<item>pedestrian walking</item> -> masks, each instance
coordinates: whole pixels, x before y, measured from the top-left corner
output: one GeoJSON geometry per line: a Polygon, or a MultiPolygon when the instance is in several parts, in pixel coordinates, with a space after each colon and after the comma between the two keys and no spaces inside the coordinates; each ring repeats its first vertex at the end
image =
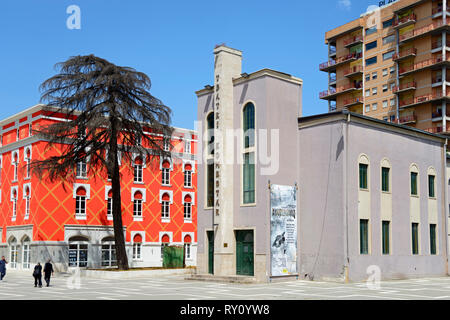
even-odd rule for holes
{"type": "Polygon", "coordinates": [[[8,262],[6,261],[4,256],[3,255],[0,261],[0,280],[4,280],[3,279],[6,274],[6,265],[8,262]]]}
{"type": "Polygon", "coordinates": [[[35,280],[35,286],[36,288],[39,284],[39,287],[42,287],[42,267],[40,263],[38,262],[36,266],[34,267],[33,276],[35,280]]]}
{"type": "Polygon", "coordinates": [[[44,268],[44,278],[46,282],[47,286],[48,288],[50,284],[50,282],[51,277],[54,273],[53,267],[51,263],[51,262],[50,258],[45,265],[44,268]]]}

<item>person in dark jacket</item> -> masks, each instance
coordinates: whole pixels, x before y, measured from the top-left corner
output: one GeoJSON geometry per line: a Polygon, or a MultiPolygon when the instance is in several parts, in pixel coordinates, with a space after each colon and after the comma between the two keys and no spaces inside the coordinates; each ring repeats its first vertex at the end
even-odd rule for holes
{"type": "Polygon", "coordinates": [[[41,286],[42,288],[42,267],[40,263],[36,263],[38,264],[34,267],[33,276],[35,280],[35,286],[36,288],[38,284],[40,288],[41,286]]]}
{"type": "Polygon", "coordinates": [[[3,279],[6,274],[6,265],[8,262],[6,261],[4,256],[3,255],[0,261],[0,280],[4,280],[3,279]]]}
{"type": "Polygon", "coordinates": [[[48,288],[49,286],[51,277],[54,272],[53,267],[51,263],[51,262],[50,258],[45,265],[44,268],[44,278],[46,282],[47,286],[48,288]]]}

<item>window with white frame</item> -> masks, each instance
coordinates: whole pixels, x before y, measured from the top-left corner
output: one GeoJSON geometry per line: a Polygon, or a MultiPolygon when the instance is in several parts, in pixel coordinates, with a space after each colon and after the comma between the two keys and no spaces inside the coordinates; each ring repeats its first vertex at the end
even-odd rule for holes
{"type": "Polygon", "coordinates": [[[117,262],[115,246],[114,238],[110,237],[108,237],[102,240],[102,250],[101,248],[102,254],[102,266],[105,267],[109,267],[116,266],[117,262]]]}
{"type": "Polygon", "coordinates": [[[134,161],[134,182],[137,183],[142,183],[143,181],[143,162],[141,158],[139,157],[137,157],[134,161]]]}
{"type": "Polygon", "coordinates": [[[30,190],[28,186],[26,186],[25,189],[25,195],[24,193],[25,199],[25,220],[27,220],[29,218],[30,214],[30,204],[31,194],[30,190]]]}
{"type": "Polygon", "coordinates": [[[192,200],[190,196],[188,195],[186,195],[184,199],[184,205],[183,203],[184,209],[184,219],[187,220],[192,220],[192,200]]]}
{"type": "Polygon", "coordinates": [[[372,95],[377,95],[377,87],[373,87],[375,88],[372,88],[372,95]]]}
{"type": "Polygon", "coordinates": [[[143,196],[141,192],[139,191],[138,191],[134,194],[133,205],[133,216],[136,217],[142,217],[142,210],[143,196]]]}
{"type": "Polygon", "coordinates": [[[75,205],[75,213],[76,217],[85,217],[86,215],[86,203],[87,195],[86,191],[83,187],[79,187],[76,192],[75,205]]]}
{"type": "Polygon", "coordinates": [[[82,160],[77,163],[76,173],[76,177],[79,178],[86,178],[87,176],[87,165],[86,160],[82,160]]]}
{"type": "Polygon", "coordinates": [[[170,197],[168,194],[164,194],[162,197],[161,206],[161,215],[162,219],[170,219],[170,197]]]}
{"type": "Polygon", "coordinates": [[[164,161],[162,167],[162,185],[170,185],[170,164],[168,161],[164,161]]]}
{"type": "Polygon", "coordinates": [[[20,131],[18,128],[16,131],[17,137],[16,135],[16,140],[19,141],[20,139],[20,131]]]}
{"type": "Polygon", "coordinates": [[[385,99],[382,103],[383,108],[387,108],[388,106],[388,101],[386,100],[385,99]]]}
{"type": "Polygon", "coordinates": [[[112,191],[111,189],[108,193],[107,198],[107,218],[112,219],[113,217],[113,198],[112,191]]]}
{"type": "Polygon", "coordinates": [[[141,260],[142,258],[142,236],[138,234],[136,234],[133,239],[133,260],[141,260]]]}
{"type": "Polygon", "coordinates": [[[395,106],[396,102],[395,98],[391,99],[390,100],[390,106],[393,107],[395,106]]]}
{"type": "Polygon", "coordinates": [[[12,219],[15,220],[17,216],[17,204],[18,196],[17,189],[13,189],[12,192],[12,200],[13,204],[12,213],[12,219]]]}
{"type": "Polygon", "coordinates": [[[185,256],[186,259],[191,259],[191,242],[192,240],[190,235],[186,235],[184,238],[184,242],[185,256]]]}
{"type": "Polygon", "coordinates": [[[191,141],[189,140],[185,140],[184,144],[185,148],[185,153],[190,154],[191,154],[191,141]]]}
{"type": "Polygon", "coordinates": [[[170,151],[170,138],[166,137],[163,140],[163,147],[164,151],[170,151]]]}
{"type": "Polygon", "coordinates": [[[365,96],[368,97],[370,96],[370,89],[367,89],[365,92],[365,96]]]}
{"type": "Polygon", "coordinates": [[[30,138],[33,134],[32,122],[31,124],[30,122],[28,130],[29,132],[29,136],[30,138]]]}
{"type": "Polygon", "coordinates": [[[375,104],[372,104],[372,109],[373,111],[377,110],[377,103],[373,103],[375,104]]]}
{"type": "Polygon", "coordinates": [[[30,149],[27,149],[26,152],[26,177],[24,178],[28,179],[30,178],[31,170],[31,156],[30,149]]]}
{"type": "Polygon", "coordinates": [[[18,153],[13,153],[13,158],[14,174],[13,181],[18,181],[18,168],[19,158],[18,153]]]}
{"type": "Polygon", "coordinates": [[[184,186],[187,187],[192,187],[192,166],[189,164],[185,166],[184,177],[184,186]]]}

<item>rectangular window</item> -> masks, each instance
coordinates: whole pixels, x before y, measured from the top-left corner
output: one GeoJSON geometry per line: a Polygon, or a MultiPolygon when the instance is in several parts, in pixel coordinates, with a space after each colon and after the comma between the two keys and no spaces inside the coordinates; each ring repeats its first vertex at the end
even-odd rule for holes
{"type": "Polygon", "coordinates": [[[373,87],[375,88],[372,88],[372,95],[377,95],[377,87],[373,87]]]}
{"type": "Polygon", "coordinates": [[[190,154],[191,154],[191,141],[186,140],[185,143],[185,153],[190,154]]]}
{"type": "Polygon", "coordinates": [[[367,81],[370,81],[370,74],[367,74],[365,77],[366,82],[367,81]]]}
{"type": "Polygon", "coordinates": [[[377,58],[376,56],[368,59],[366,59],[366,66],[369,66],[377,63],[377,58]]]}
{"type": "Polygon", "coordinates": [[[366,35],[368,35],[373,34],[377,32],[377,27],[375,26],[367,29],[366,30],[366,35]]]}
{"type": "Polygon", "coordinates": [[[170,205],[169,201],[162,201],[161,209],[162,213],[162,218],[165,219],[169,219],[170,217],[170,205]]]}
{"type": "Polygon", "coordinates": [[[162,168],[162,185],[170,185],[170,169],[168,168],[162,168]]]}
{"type": "Polygon", "coordinates": [[[387,28],[392,26],[393,24],[394,18],[387,20],[383,22],[383,28],[387,28]]]}
{"type": "Polygon", "coordinates": [[[383,45],[389,44],[390,43],[395,42],[396,37],[394,33],[393,35],[390,35],[386,37],[384,37],[382,41],[383,41],[383,45]]]}
{"type": "Polygon", "coordinates": [[[137,183],[142,183],[143,181],[143,166],[139,164],[135,164],[134,167],[134,182],[137,183]]]}
{"type": "Polygon", "coordinates": [[[366,164],[359,164],[359,185],[360,189],[368,189],[368,165],[366,164]]]}
{"type": "Polygon", "coordinates": [[[385,255],[389,255],[390,253],[390,221],[382,221],[382,253],[385,255]]]}
{"type": "Polygon", "coordinates": [[[418,232],[419,224],[417,223],[412,223],[412,254],[414,255],[418,255],[419,253],[419,242],[418,238],[419,236],[418,232]]]}
{"type": "Polygon", "coordinates": [[[435,198],[435,176],[433,175],[429,175],[428,178],[429,196],[431,198],[435,198]]]}
{"type": "Polygon", "coordinates": [[[391,74],[395,73],[395,69],[396,71],[395,66],[391,66],[393,67],[390,67],[390,72],[391,74]]]}
{"type": "Polygon", "coordinates": [[[365,96],[368,97],[370,96],[370,89],[367,89],[365,92],[365,96]]]}
{"type": "Polygon", "coordinates": [[[113,207],[113,199],[110,197],[108,197],[107,204],[107,216],[112,217],[113,207]]]}
{"type": "Polygon", "coordinates": [[[388,75],[388,69],[386,68],[387,69],[383,69],[382,72],[383,77],[388,75]]]}
{"type": "Polygon", "coordinates": [[[84,196],[76,196],[76,216],[85,216],[86,214],[86,197],[84,196]]]}
{"type": "Polygon", "coordinates": [[[371,42],[367,44],[366,45],[366,51],[373,49],[377,47],[377,41],[372,41],[374,42],[371,42]]]}
{"type": "Polygon", "coordinates": [[[87,176],[87,165],[85,161],[81,161],[77,163],[77,169],[76,174],[77,178],[86,178],[87,176]]]}
{"type": "Polygon", "coordinates": [[[393,122],[397,122],[394,120],[396,120],[396,116],[395,115],[391,115],[390,118],[390,122],[395,123],[393,122]]]}
{"type": "Polygon", "coordinates": [[[395,98],[394,98],[390,100],[390,106],[393,107],[395,106],[396,102],[395,98]]]}
{"type": "Polygon", "coordinates": [[[387,108],[388,106],[388,101],[386,100],[382,102],[382,104],[383,108],[387,108]]]}
{"type": "Polygon", "coordinates": [[[192,171],[188,170],[187,169],[184,173],[184,186],[187,187],[192,187],[192,171]]]}
{"type": "Polygon", "coordinates": [[[382,170],[382,191],[385,192],[389,192],[390,190],[389,180],[390,176],[390,168],[383,167],[382,170]]]}
{"type": "Polygon", "coordinates": [[[142,199],[135,199],[133,202],[133,213],[134,217],[142,217],[142,199]]]}
{"type": "Polygon", "coordinates": [[[368,105],[365,105],[365,110],[366,112],[370,112],[370,104],[366,104],[368,105]]]}
{"type": "Polygon", "coordinates": [[[413,195],[417,196],[418,194],[417,184],[417,180],[418,174],[414,172],[411,172],[411,195],[413,195]]]}
{"type": "Polygon", "coordinates": [[[437,254],[436,229],[436,224],[430,224],[430,253],[431,255],[435,255],[437,254]]]}
{"type": "Polygon", "coordinates": [[[372,75],[372,80],[378,79],[377,78],[377,72],[373,72],[372,75]]]}
{"type": "Polygon", "coordinates": [[[390,59],[391,59],[394,54],[395,54],[395,50],[391,50],[393,51],[390,51],[386,53],[383,54],[383,61],[390,59]]]}
{"type": "Polygon", "coordinates": [[[365,255],[369,253],[368,238],[369,240],[368,230],[368,226],[369,220],[363,219],[361,219],[360,222],[360,254],[365,254],[365,255]]]}
{"type": "Polygon", "coordinates": [[[377,110],[377,103],[373,103],[375,104],[372,104],[372,109],[373,111],[377,110]]]}
{"type": "Polygon", "coordinates": [[[191,220],[192,218],[192,204],[190,202],[186,202],[185,204],[184,202],[184,219],[187,220],[191,220]]]}
{"type": "Polygon", "coordinates": [[[244,153],[243,176],[243,203],[248,204],[255,203],[255,169],[254,152],[250,153],[244,153]]]}
{"type": "Polygon", "coordinates": [[[207,202],[207,207],[211,208],[212,207],[214,206],[214,164],[212,163],[208,163],[207,168],[207,202]]]}
{"type": "Polygon", "coordinates": [[[385,83],[382,87],[382,91],[385,92],[389,91],[388,90],[388,85],[386,84],[385,83]]]}

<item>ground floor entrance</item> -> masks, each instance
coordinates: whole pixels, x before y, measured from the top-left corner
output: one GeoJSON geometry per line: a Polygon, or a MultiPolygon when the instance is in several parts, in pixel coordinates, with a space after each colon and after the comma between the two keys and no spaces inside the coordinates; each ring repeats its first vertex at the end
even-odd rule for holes
{"type": "Polygon", "coordinates": [[[236,274],[246,276],[254,276],[254,241],[253,230],[237,230],[235,234],[236,234],[236,274]]]}
{"type": "Polygon", "coordinates": [[[214,232],[212,231],[207,231],[208,245],[208,273],[210,274],[214,274],[214,232]]]}

